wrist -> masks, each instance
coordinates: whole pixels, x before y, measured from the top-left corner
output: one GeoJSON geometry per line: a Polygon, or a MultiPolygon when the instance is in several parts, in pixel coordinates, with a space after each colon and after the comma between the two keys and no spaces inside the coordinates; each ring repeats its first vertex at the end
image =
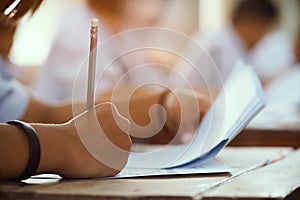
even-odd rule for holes
{"type": "Polygon", "coordinates": [[[66,139],[65,138],[65,133],[67,129],[66,125],[50,125],[34,124],[36,125],[32,125],[35,129],[37,133],[38,137],[40,141],[41,151],[41,157],[39,166],[37,170],[37,174],[46,173],[51,173],[60,174],[61,169],[64,167],[65,157],[66,159],[65,143],[66,139]]]}

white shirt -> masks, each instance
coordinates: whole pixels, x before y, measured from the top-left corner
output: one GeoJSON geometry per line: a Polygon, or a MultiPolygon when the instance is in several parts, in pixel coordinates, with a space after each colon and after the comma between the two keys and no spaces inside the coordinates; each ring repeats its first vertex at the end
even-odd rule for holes
{"type": "Polygon", "coordinates": [[[203,84],[210,86],[219,88],[223,81],[225,81],[227,77],[234,67],[238,60],[240,60],[247,64],[252,65],[260,77],[264,81],[268,81],[274,77],[289,66],[294,62],[293,45],[292,39],[282,32],[280,31],[274,31],[266,36],[248,53],[239,37],[235,32],[232,27],[226,27],[214,34],[206,34],[208,35],[200,34],[196,35],[195,40],[203,49],[188,46],[186,51],[191,59],[195,67],[193,68],[188,64],[181,61],[178,62],[176,69],[183,73],[193,86],[203,87],[203,84]],[[222,79],[223,80],[219,80],[218,71],[222,79]]]}
{"type": "Polygon", "coordinates": [[[300,121],[300,92],[299,88],[300,82],[300,66],[299,64],[292,67],[287,70],[270,82],[266,88],[266,95],[267,105],[255,118],[251,123],[250,126],[254,128],[258,128],[261,127],[265,128],[267,124],[271,125],[271,128],[278,127],[294,128],[299,127],[300,121]]]}
{"type": "MultiPolygon", "coordinates": [[[[86,62],[88,57],[90,34],[90,22],[92,18],[96,16],[88,7],[83,4],[74,4],[65,14],[61,22],[49,56],[42,70],[35,87],[34,92],[39,98],[46,102],[53,103],[57,103],[61,101],[69,100],[74,95],[73,90],[76,82],[76,90],[84,91],[86,86],[86,77],[82,77],[85,71],[81,71],[79,79],[77,76],[82,66],[87,67],[86,62]]],[[[112,33],[102,24],[100,20],[98,45],[107,41],[107,48],[98,50],[97,63],[97,71],[105,72],[96,86],[96,91],[98,95],[104,93],[112,88],[124,74],[134,67],[147,63],[147,54],[137,51],[124,56],[119,56],[124,49],[128,49],[138,43],[139,38],[129,38],[125,35],[120,34],[116,38],[111,39],[112,33]],[[118,60],[109,66],[103,60],[114,57],[118,56],[118,60]]],[[[141,83],[146,76],[159,76],[157,72],[153,69],[149,69],[140,74],[140,70],[136,71],[137,75],[131,71],[130,79],[130,83],[134,84],[141,83]]],[[[76,98],[80,96],[84,97],[84,92],[79,92],[80,95],[75,94],[76,98]]]]}
{"type": "Polygon", "coordinates": [[[29,102],[29,98],[27,93],[22,87],[19,83],[18,83],[12,78],[2,62],[1,57],[0,60],[0,123],[8,121],[21,118],[26,110],[27,107],[29,102]]]}
{"type": "Polygon", "coordinates": [[[296,109],[294,110],[299,109],[300,103],[300,64],[299,64],[290,68],[277,77],[271,82],[268,85],[266,89],[266,94],[267,100],[270,105],[274,105],[278,107],[281,107],[277,105],[282,105],[284,109],[285,106],[293,107],[296,109]]]}

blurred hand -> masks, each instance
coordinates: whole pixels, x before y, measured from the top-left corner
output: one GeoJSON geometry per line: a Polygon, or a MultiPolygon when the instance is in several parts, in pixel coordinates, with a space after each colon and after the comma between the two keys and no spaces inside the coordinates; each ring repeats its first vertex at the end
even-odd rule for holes
{"type": "Polygon", "coordinates": [[[62,177],[69,178],[91,178],[96,177],[111,176],[115,175],[126,165],[131,146],[131,140],[127,133],[129,126],[129,122],[119,114],[115,106],[109,103],[103,103],[73,119],[71,121],[64,125],[66,130],[61,134],[66,134],[65,144],[66,156],[65,161],[59,173],[62,177]]]}
{"type": "Polygon", "coordinates": [[[209,97],[188,89],[176,89],[173,94],[172,92],[167,93],[163,102],[167,112],[167,121],[165,127],[170,135],[171,134],[175,137],[175,143],[186,143],[192,140],[194,136],[196,130],[200,122],[208,110],[210,106],[210,101],[211,101],[209,97]]]}

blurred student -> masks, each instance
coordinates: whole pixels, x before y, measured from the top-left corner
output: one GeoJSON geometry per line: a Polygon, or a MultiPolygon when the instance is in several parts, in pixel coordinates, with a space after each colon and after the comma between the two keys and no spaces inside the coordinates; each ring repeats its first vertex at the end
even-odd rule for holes
{"type": "Polygon", "coordinates": [[[199,33],[195,38],[198,43],[202,46],[214,62],[214,64],[210,61],[206,53],[193,51],[192,47],[188,47],[187,50],[194,58],[194,63],[196,67],[202,74],[206,80],[200,80],[204,78],[197,75],[191,67],[181,62],[177,63],[177,67],[181,72],[189,71],[189,79],[195,85],[200,85],[207,84],[211,87],[220,87],[221,81],[217,82],[218,78],[218,70],[224,82],[238,60],[242,61],[253,66],[264,84],[269,81],[287,67],[293,62],[292,46],[292,42],[290,38],[280,31],[274,31],[279,20],[279,12],[275,5],[270,0],[240,0],[236,5],[231,16],[231,25],[223,28],[216,33],[210,33],[206,35],[205,33],[199,33]]]}
{"type": "MultiPolygon", "coordinates": [[[[56,103],[71,98],[74,84],[78,71],[88,56],[89,46],[89,26],[91,18],[96,17],[100,18],[99,43],[106,41],[111,36],[119,33],[128,29],[151,26],[155,25],[163,14],[168,1],[162,0],[140,0],[136,1],[128,0],[86,0],[86,1],[74,4],[67,9],[62,18],[48,58],[43,67],[37,81],[34,91],[38,97],[47,102],[56,103]]],[[[109,46],[100,53],[102,58],[115,57],[119,58],[115,62],[110,65],[97,88],[98,95],[102,95],[110,91],[123,74],[124,74],[134,67],[148,63],[149,59],[147,53],[140,51],[135,51],[125,55],[121,56],[121,52],[135,45],[141,40],[145,39],[140,35],[130,38],[119,34],[116,39],[110,41],[109,46]]],[[[159,78],[162,73],[149,68],[141,74],[133,74],[131,71],[130,83],[134,84],[142,81],[145,75],[159,78]]],[[[98,64],[100,70],[104,70],[107,66],[98,64]]]]}
{"type": "MultiPolygon", "coordinates": [[[[42,101],[26,91],[14,78],[10,73],[10,69],[3,61],[5,57],[0,56],[0,78],[1,82],[0,93],[0,122],[5,122],[10,120],[19,119],[29,122],[56,123],[64,123],[72,119],[73,115],[71,101],[67,101],[63,103],[54,105],[42,101]]],[[[99,103],[113,100],[119,110],[124,111],[124,115],[127,106],[126,103],[130,97],[130,113],[138,124],[146,124],[149,120],[149,114],[148,112],[151,106],[155,104],[161,104],[161,101],[169,102],[168,98],[172,99],[169,104],[167,111],[169,110],[180,109],[177,104],[172,92],[169,92],[158,86],[151,86],[147,89],[141,90],[132,94],[123,94],[116,98],[112,99],[109,97],[101,98],[97,98],[97,102],[99,103]]],[[[20,17],[18,15],[13,18],[17,19],[12,22],[1,21],[1,28],[0,33],[4,33],[3,29],[10,28],[15,28],[20,17]]],[[[175,128],[178,122],[178,116],[170,115],[167,123],[175,122],[175,128]]],[[[203,113],[208,108],[208,104],[200,99],[199,102],[203,102],[203,113]]],[[[87,43],[87,47],[89,43],[89,28],[87,28],[87,43]]],[[[34,1],[32,0],[30,2],[21,4],[25,6],[24,9],[34,1]]],[[[78,101],[78,106],[83,108],[82,111],[84,111],[84,104],[79,102],[78,101]]],[[[5,7],[7,2],[3,2],[3,10],[5,7]]],[[[110,6],[108,0],[105,6],[110,6]]],[[[2,18],[5,19],[6,15],[2,14],[2,18]]],[[[90,18],[87,22],[88,27],[90,23],[90,18]]],[[[13,38],[13,35],[9,35],[9,38],[13,38]]],[[[181,93],[178,89],[177,94],[181,93]]],[[[51,91],[44,89],[50,93],[51,91]]],[[[194,98],[190,96],[192,100],[194,98]]]]}

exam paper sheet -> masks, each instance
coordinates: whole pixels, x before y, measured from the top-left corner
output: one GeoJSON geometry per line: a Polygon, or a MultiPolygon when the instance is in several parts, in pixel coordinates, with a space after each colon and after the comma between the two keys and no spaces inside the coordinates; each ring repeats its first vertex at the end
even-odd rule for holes
{"type": "Polygon", "coordinates": [[[134,168],[141,169],[149,169],[150,166],[153,169],[171,168],[189,166],[194,163],[194,165],[199,166],[203,163],[213,159],[221,149],[225,147],[251,120],[266,104],[262,87],[256,74],[252,68],[241,63],[239,63],[235,68],[225,83],[224,88],[220,93],[214,102],[198,128],[195,138],[191,143],[173,146],[171,145],[167,145],[155,151],[140,153],[131,153],[125,169],[130,169],[134,168]]]}
{"type": "Polygon", "coordinates": [[[186,175],[201,174],[222,173],[232,173],[233,169],[230,167],[220,162],[214,160],[212,161],[198,166],[192,167],[183,167],[179,168],[163,169],[150,169],[140,168],[142,169],[134,168],[126,168],[113,178],[128,178],[139,177],[156,176],[160,176],[181,175],[186,175]]]}

